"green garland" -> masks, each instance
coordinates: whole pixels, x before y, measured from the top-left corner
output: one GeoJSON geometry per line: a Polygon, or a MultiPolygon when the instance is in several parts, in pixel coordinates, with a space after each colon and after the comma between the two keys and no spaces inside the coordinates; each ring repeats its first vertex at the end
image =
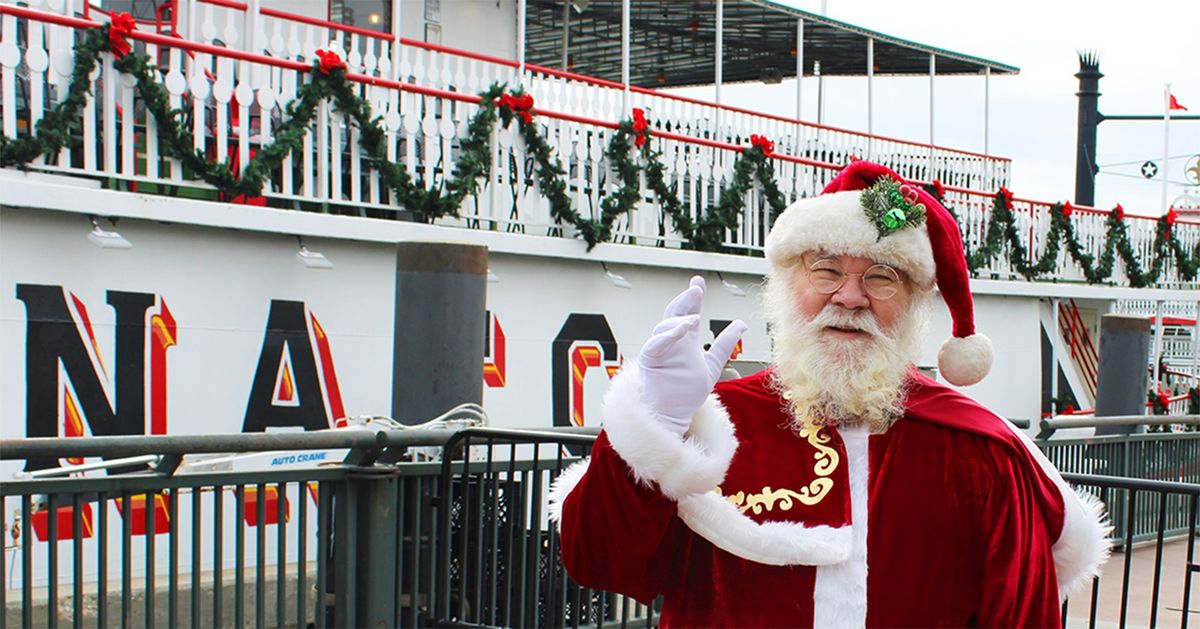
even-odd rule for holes
{"type": "MultiPolygon", "coordinates": [[[[479,181],[491,166],[489,139],[498,121],[503,129],[516,121],[521,135],[535,162],[538,187],[550,203],[550,215],[557,223],[572,225],[591,248],[611,239],[614,221],[634,209],[641,195],[639,177],[644,171],[647,184],[688,248],[705,251],[724,251],[725,231],[737,229],[745,206],[745,197],[757,181],[770,208],[768,226],[785,209],[786,201],[776,182],[769,140],[757,138],[734,161],[734,178],[721,194],[717,204],[693,218],[667,182],[666,167],[647,139],[651,132],[642,116],[638,130],[631,119],[622,120],[605,151],[621,185],[602,201],[599,221],[581,216],[571,205],[562,165],[531,116],[532,100],[518,90],[506,96],[504,84],[494,84],[480,94],[479,108],[470,121],[451,172],[437,189],[418,178],[415,182],[403,165],[387,160],[386,132],[367,102],[355,94],[354,84],[347,79],[345,65],[336,56],[325,54],[314,65],[309,79],[284,108],[284,116],[271,144],[260,147],[239,174],[227,161],[215,162],[194,148],[186,112],[169,107],[170,96],[156,79],[157,71],[146,54],[119,55],[113,67],[135,79],[137,90],[155,121],[162,155],[179,160],[188,172],[227,195],[259,196],[269,176],[289,154],[302,149],[305,134],[316,117],[319,104],[327,99],[358,128],[368,166],[380,174],[396,201],[422,222],[457,214],[466,197],[479,193],[479,181]],[[635,150],[640,153],[644,166],[630,157],[635,150]],[[636,149],[630,139],[643,135],[636,149]]],[[[1107,219],[1108,233],[1100,259],[1082,250],[1065,205],[1053,205],[1046,248],[1036,262],[1030,264],[1010,206],[1010,193],[1002,188],[995,198],[981,248],[967,251],[968,266],[973,275],[990,263],[1007,246],[1013,266],[1025,279],[1036,279],[1054,270],[1062,241],[1091,284],[1111,277],[1116,255],[1121,255],[1130,284],[1138,288],[1156,283],[1168,257],[1173,257],[1181,279],[1192,282],[1200,272],[1200,243],[1189,253],[1174,235],[1167,217],[1158,220],[1151,267],[1143,272],[1134,253],[1119,206],[1107,219]]],[[[99,55],[113,47],[110,25],[88,31],[74,47],[74,67],[65,97],[36,124],[34,134],[14,140],[0,135],[0,167],[24,166],[40,156],[51,158],[69,144],[81,127],[80,111],[85,103],[99,55]]],[[[936,185],[926,188],[940,200],[942,190],[936,185]]]]}
{"type": "MultiPolygon", "coordinates": [[[[1189,253],[1174,234],[1172,220],[1165,216],[1158,219],[1152,249],[1154,256],[1149,270],[1143,270],[1130,241],[1122,209],[1118,206],[1106,216],[1106,237],[1099,258],[1084,250],[1076,234],[1069,204],[1055,203],[1050,210],[1051,225],[1046,237],[1046,246],[1035,262],[1028,262],[1028,251],[1019,234],[1015,216],[1010,206],[1011,193],[1003,188],[995,195],[982,244],[975,250],[964,240],[968,268],[973,277],[1008,248],[1010,262],[1019,275],[1028,280],[1034,280],[1051,273],[1057,264],[1061,246],[1065,242],[1068,255],[1078,264],[1088,283],[1102,283],[1113,277],[1116,255],[1124,262],[1125,274],[1132,287],[1145,287],[1157,283],[1168,258],[1174,258],[1179,277],[1185,281],[1195,281],[1200,270],[1200,242],[1189,253]]],[[[942,201],[939,191],[933,186],[926,186],[926,190],[942,201]]],[[[945,206],[956,220],[960,220],[951,207],[945,206]]]]}
{"type": "MultiPolygon", "coordinates": [[[[645,172],[648,186],[654,193],[673,226],[690,248],[703,251],[722,251],[724,247],[724,231],[738,228],[745,205],[745,197],[757,180],[771,209],[769,219],[770,224],[786,207],[786,198],[778,188],[769,156],[761,146],[754,145],[743,150],[734,164],[734,177],[729,187],[723,190],[717,205],[710,208],[697,222],[685,210],[682,202],[666,182],[666,165],[661,162],[661,153],[653,149],[649,141],[645,141],[635,149],[630,140],[638,135],[632,117],[620,123],[604,154],[614,166],[620,186],[615,194],[607,196],[601,203],[600,235],[606,240],[611,237],[611,226],[615,219],[633,209],[640,197],[639,173],[645,172]],[[646,166],[641,166],[629,156],[635,151],[639,152],[646,166]]],[[[641,131],[648,140],[652,132],[646,128],[641,131]]]]}

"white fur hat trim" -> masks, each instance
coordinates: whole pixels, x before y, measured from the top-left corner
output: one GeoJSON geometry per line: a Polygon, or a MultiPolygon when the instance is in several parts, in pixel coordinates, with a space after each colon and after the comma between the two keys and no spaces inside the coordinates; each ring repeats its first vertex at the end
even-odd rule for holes
{"type": "Polygon", "coordinates": [[[978,383],[987,375],[993,362],[994,355],[992,343],[986,335],[976,333],[966,337],[949,337],[942,344],[938,353],[938,363],[939,373],[949,382],[957,386],[968,386],[978,383]]]}
{"type": "Polygon", "coordinates": [[[867,217],[860,204],[861,190],[828,193],[796,201],[780,215],[767,237],[765,246],[767,258],[773,267],[782,267],[791,259],[807,252],[820,250],[833,255],[863,256],[905,271],[915,283],[931,287],[935,274],[935,262],[926,225],[901,230],[881,238],[875,225],[867,217]]]}

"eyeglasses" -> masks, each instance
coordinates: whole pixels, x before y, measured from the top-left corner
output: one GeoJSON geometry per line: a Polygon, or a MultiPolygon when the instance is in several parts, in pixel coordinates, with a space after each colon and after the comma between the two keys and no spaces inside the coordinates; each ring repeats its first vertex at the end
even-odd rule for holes
{"type": "Polygon", "coordinates": [[[820,294],[832,294],[843,288],[848,276],[858,276],[866,294],[875,299],[886,300],[895,296],[903,282],[898,272],[892,267],[881,264],[874,265],[861,273],[845,272],[839,262],[833,259],[820,259],[807,266],[811,285],[820,294]]]}

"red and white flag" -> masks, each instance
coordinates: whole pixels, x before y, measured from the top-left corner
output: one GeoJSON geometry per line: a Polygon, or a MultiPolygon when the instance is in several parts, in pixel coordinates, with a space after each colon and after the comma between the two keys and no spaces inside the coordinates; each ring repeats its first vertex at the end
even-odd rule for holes
{"type": "Polygon", "coordinates": [[[1169,100],[1168,106],[1169,110],[1173,111],[1177,110],[1188,111],[1188,108],[1179,103],[1176,98],[1173,94],[1168,94],[1169,100]]]}

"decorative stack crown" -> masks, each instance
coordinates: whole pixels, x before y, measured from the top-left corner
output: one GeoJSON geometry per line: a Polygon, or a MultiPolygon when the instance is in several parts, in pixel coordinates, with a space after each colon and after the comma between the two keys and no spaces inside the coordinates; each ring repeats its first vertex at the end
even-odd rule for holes
{"type": "Polygon", "coordinates": [[[820,251],[833,255],[863,256],[903,270],[913,282],[925,288],[932,288],[934,281],[953,319],[952,334],[941,346],[938,356],[939,373],[950,383],[961,386],[975,384],[988,374],[993,358],[992,344],[987,337],[975,332],[973,307],[965,254],[957,223],[940,202],[918,186],[910,184],[885,166],[865,161],[855,161],[839,173],[818,196],[797,201],[780,215],[766,240],[766,252],[772,275],[785,273],[796,258],[809,251],[820,251]]]}

